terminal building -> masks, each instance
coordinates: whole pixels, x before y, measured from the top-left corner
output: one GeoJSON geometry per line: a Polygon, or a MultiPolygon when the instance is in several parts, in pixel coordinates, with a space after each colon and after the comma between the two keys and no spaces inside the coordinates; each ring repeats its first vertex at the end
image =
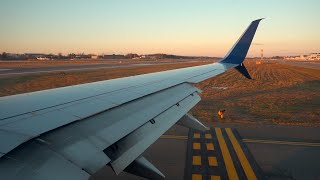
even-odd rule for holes
{"type": "Polygon", "coordinates": [[[289,56],[284,58],[284,59],[289,60],[320,60],[320,53],[312,53],[308,55],[293,56],[289,56]]]}

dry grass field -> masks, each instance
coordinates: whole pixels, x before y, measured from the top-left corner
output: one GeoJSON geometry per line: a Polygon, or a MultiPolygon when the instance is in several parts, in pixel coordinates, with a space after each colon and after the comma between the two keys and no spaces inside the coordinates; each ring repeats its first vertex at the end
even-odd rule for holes
{"type": "MultiPolygon", "coordinates": [[[[203,100],[192,110],[192,114],[198,118],[207,122],[246,123],[259,123],[312,126],[320,126],[320,69],[312,69],[284,64],[273,63],[255,64],[255,61],[247,61],[246,65],[253,79],[253,80],[246,79],[236,71],[232,70],[228,72],[200,83],[196,85],[205,91],[201,94],[203,100]],[[219,120],[216,113],[220,109],[226,109],[225,120],[219,120]],[[220,87],[226,87],[221,89],[220,87]]],[[[0,96],[4,96],[53,88],[96,81],[116,78],[159,71],[203,64],[199,62],[197,63],[190,63],[163,65],[156,65],[140,67],[127,67],[112,69],[104,69],[92,71],[74,72],[61,72],[37,75],[27,75],[4,78],[0,79],[0,96]]]]}
{"type": "Polygon", "coordinates": [[[309,126],[320,125],[320,70],[275,63],[255,64],[255,62],[247,62],[246,66],[251,75],[254,80],[249,80],[240,75],[235,69],[215,77],[198,84],[201,89],[205,89],[202,95],[202,100],[192,111],[194,115],[200,119],[207,121],[221,121],[236,123],[270,123],[292,125],[300,125],[309,126]],[[219,120],[216,114],[219,109],[225,109],[225,120],[219,120]],[[224,90],[211,87],[228,87],[224,90]]]}

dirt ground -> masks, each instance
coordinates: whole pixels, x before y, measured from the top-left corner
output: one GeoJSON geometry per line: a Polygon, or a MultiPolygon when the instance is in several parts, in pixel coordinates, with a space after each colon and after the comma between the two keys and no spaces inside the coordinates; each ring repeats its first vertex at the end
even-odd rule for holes
{"type": "Polygon", "coordinates": [[[236,69],[207,80],[197,85],[205,91],[202,94],[202,100],[192,111],[195,116],[206,121],[212,121],[240,123],[271,123],[287,125],[298,125],[309,126],[320,125],[320,70],[294,66],[285,64],[273,63],[256,64],[255,61],[246,62],[247,68],[253,79],[253,81],[240,76],[236,69]],[[225,109],[225,120],[220,120],[216,114],[219,109],[225,109]],[[223,87],[227,89],[220,89],[216,87],[223,87]]]}
{"type": "MultiPolygon", "coordinates": [[[[253,80],[246,79],[235,70],[230,71],[195,85],[205,91],[201,94],[202,100],[191,112],[194,116],[202,120],[209,122],[242,123],[261,123],[291,125],[314,126],[320,126],[320,70],[277,63],[270,63],[256,64],[255,61],[246,61],[246,66],[253,79],[253,80]],[[225,120],[220,120],[216,114],[219,109],[225,109],[225,120]]],[[[163,65],[156,65],[140,67],[130,67],[78,72],[61,72],[37,75],[24,75],[0,79],[0,96],[4,96],[47,89],[77,84],[129,76],[197,65],[206,64],[201,61],[196,63],[190,63],[163,65]]]]}

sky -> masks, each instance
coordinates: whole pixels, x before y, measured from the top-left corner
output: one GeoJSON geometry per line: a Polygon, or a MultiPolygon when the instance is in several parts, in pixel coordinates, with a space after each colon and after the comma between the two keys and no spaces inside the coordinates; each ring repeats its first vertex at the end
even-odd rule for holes
{"type": "Polygon", "coordinates": [[[297,55],[320,52],[320,0],[265,0],[261,1],[247,0],[141,0],[13,0],[0,0],[0,52],[25,53],[76,53],[117,54],[137,53],[142,54],[161,53],[182,55],[209,56],[223,57],[237,40],[252,20],[263,18],[267,18],[261,22],[247,56],[259,56],[262,48],[265,56],[286,55],[297,55]]]}

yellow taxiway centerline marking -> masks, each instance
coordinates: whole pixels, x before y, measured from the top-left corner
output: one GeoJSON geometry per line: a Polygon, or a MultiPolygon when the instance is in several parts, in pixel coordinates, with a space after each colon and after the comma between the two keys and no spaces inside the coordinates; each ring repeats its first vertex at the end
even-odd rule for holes
{"type": "Polygon", "coordinates": [[[244,153],[240,145],[232,132],[230,128],[225,128],[227,135],[228,135],[231,142],[237,155],[245,173],[248,179],[249,180],[257,180],[257,178],[253,170],[244,153]]]}
{"type": "Polygon", "coordinates": [[[238,180],[239,178],[238,176],[235,168],[230,154],[228,148],[224,139],[220,128],[215,128],[215,129],[217,136],[220,147],[225,164],[227,170],[228,176],[230,180],[238,180]]]}
{"type": "Polygon", "coordinates": [[[250,139],[242,139],[243,142],[258,143],[275,144],[288,145],[305,146],[316,147],[320,147],[320,143],[303,142],[283,141],[267,140],[250,139]]]}
{"type": "Polygon", "coordinates": [[[195,165],[201,165],[201,156],[193,156],[193,160],[192,164],[195,165]]]}
{"type": "Polygon", "coordinates": [[[202,175],[200,174],[192,174],[192,180],[202,180],[202,175]]]}

